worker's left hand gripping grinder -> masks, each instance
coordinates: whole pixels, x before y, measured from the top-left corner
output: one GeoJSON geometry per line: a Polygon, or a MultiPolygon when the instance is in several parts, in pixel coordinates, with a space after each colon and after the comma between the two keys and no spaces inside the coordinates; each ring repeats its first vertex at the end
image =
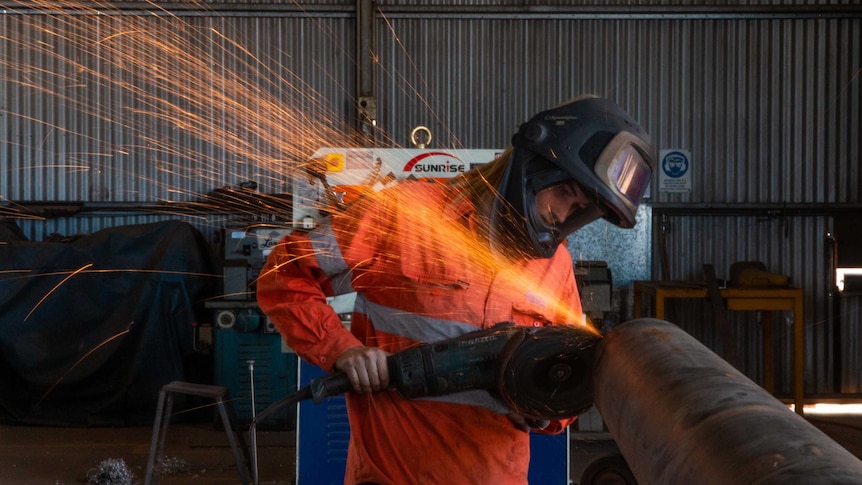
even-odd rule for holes
{"type": "MultiPolygon", "coordinates": [[[[450,394],[455,392],[481,389],[490,391],[515,413],[539,420],[563,419],[575,416],[587,410],[592,404],[592,371],[595,348],[600,338],[593,329],[571,325],[559,325],[544,327],[522,327],[506,322],[444,341],[422,344],[396,353],[388,357],[390,387],[407,399],[450,394]]],[[[257,416],[255,421],[259,423],[284,406],[311,398],[316,403],[352,390],[347,374],[336,372],[310,381],[308,386],[272,405],[257,416]]]]}

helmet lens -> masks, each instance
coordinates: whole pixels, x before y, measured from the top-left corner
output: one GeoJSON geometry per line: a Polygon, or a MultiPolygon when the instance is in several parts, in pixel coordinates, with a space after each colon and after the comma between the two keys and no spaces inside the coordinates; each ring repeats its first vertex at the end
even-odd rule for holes
{"type": "Polygon", "coordinates": [[[644,140],[627,131],[620,131],[606,146],[599,157],[594,168],[596,175],[619,196],[624,197],[633,207],[637,207],[647,188],[651,178],[651,150],[644,140]]]}
{"type": "Polygon", "coordinates": [[[607,174],[611,186],[633,203],[637,204],[641,199],[650,181],[651,171],[649,166],[637,149],[631,145],[626,145],[618,152],[614,156],[610,163],[607,174]]]}

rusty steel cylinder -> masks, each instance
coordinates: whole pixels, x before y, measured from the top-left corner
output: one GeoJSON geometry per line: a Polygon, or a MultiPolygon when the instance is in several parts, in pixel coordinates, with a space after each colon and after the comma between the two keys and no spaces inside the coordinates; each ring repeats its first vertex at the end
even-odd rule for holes
{"type": "Polygon", "coordinates": [[[639,484],[781,484],[862,483],[862,462],[848,451],[677,326],[665,321],[645,318],[629,321],[617,326],[604,337],[596,355],[594,374],[594,402],[639,484]]]}

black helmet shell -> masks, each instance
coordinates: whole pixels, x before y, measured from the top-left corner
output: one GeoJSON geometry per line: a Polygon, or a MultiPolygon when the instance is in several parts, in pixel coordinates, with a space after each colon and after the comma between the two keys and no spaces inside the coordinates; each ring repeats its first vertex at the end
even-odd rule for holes
{"type": "MultiPolygon", "coordinates": [[[[626,228],[634,226],[636,211],[655,166],[655,156],[647,132],[618,105],[607,99],[590,97],[579,99],[539,113],[522,125],[512,140],[513,148],[508,167],[501,183],[492,218],[492,237],[495,246],[512,249],[515,245],[526,255],[550,257],[567,235],[601,216],[615,225],[626,228]],[[539,216],[535,200],[536,194],[543,189],[573,179],[586,194],[590,194],[596,201],[595,208],[577,212],[564,221],[553,226],[546,225],[539,216]],[[634,189],[623,191],[595,169],[600,160],[615,155],[607,153],[607,147],[629,146],[642,162],[634,189]]],[[[607,160],[603,160],[600,168],[606,171],[607,160]]]]}

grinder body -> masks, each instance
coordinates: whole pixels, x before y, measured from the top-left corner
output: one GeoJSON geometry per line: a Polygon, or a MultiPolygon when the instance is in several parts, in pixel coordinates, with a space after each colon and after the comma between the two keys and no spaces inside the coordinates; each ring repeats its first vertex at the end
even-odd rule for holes
{"type": "Polygon", "coordinates": [[[388,359],[391,387],[405,398],[413,398],[444,395],[462,391],[478,389],[493,389],[496,385],[497,364],[500,360],[500,356],[512,338],[520,332],[517,327],[510,326],[503,328],[493,328],[469,333],[464,336],[431,344],[421,345],[404,350],[392,355],[388,359]]]}
{"type": "MultiPolygon", "coordinates": [[[[515,413],[538,419],[564,419],[581,413],[592,405],[592,384],[591,375],[595,348],[599,340],[598,334],[589,328],[566,325],[534,328],[516,326],[508,321],[487,329],[474,331],[452,339],[418,345],[391,355],[387,360],[390,378],[390,388],[408,399],[445,395],[457,392],[480,389],[490,391],[515,413]]],[[[349,392],[352,388],[346,373],[336,372],[312,381],[301,397],[295,398],[294,402],[311,397],[316,404],[330,397],[349,392]]]]}

